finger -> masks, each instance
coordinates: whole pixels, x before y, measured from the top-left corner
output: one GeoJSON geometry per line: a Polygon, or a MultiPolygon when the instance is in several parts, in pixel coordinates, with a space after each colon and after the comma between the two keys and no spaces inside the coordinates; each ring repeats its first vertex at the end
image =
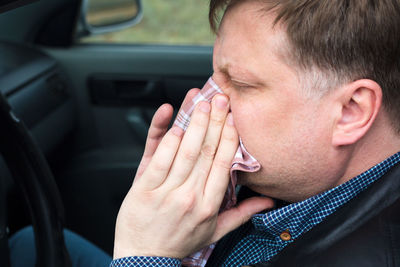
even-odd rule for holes
{"type": "Polygon", "coordinates": [[[193,105],[192,99],[200,92],[200,89],[196,88],[192,88],[194,89],[189,90],[184,99],[178,112],[178,113],[180,112],[182,108],[193,105]]]}
{"type": "Polygon", "coordinates": [[[171,170],[170,175],[172,179],[167,179],[166,184],[169,188],[178,186],[182,184],[188,177],[194,165],[198,158],[203,141],[206,134],[207,129],[209,120],[209,116],[211,108],[209,103],[202,101],[196,106],[194,111],[190,122],[182,141],[171,170]]]}
{"type": "MultiPolygon", "coordinates": [[[[158,109],[153,117],[152,121],[147,138],[144,153],[136,173],[136,178],[140,177],[143,173],[151,159],[162,138],[165,134],[170,121],[172,117],[173,111],[172,107],[168,104],[164,104],[158,109]]],[[[180,109],[184,106],[190,104],[194,96],[201,90],[197,88],[192,88],[194,89],[189,90],[185,97],[180,109]]]]}
{"type": "Polygon", "coordinates": [[[236,130],[234,126],[232,114],[229,113],[226,120],[223,130],[219,146],[214,160],[211,169],[204,191],[204,196],[210,206],[218,205],[219,206],[225,194],[228,184],[230,177],[230,170],[233,158],[237,150],[239,141],[238,135],[236,130]]]}
{"type": "Polygon", "coordinates": [[[135,184],[145,190],[153,190],[159,187],[163,183],[167,176],[169,172],[180,144],[183,134],[184,133],[182,129],[174,125],[165,135],[161,141],[148,165],[146,169],[143,173],[142,178],[135,184]]]}
{"type": "Polygon", "coordinates": [[[212,100],[212,106],[209,124],[207,131],[206,136],[201,149],[198,161],[197,161],[193,170],[190,177],[192,183],[195,184],[203,190],[206,179],[201,179],[201,177],[208,177],[209,173],[215,157],[220,140],[222,131],[224,126],[226,117],[229,110],[228,98],[224,95],[218,94],[212,100]]]}
{"type": "Polygon", "coordinates": [[[173,109],[171,105],[167,104],[163,104],[165,105],[160,106],[153,116],[151,124],[148,133],[144,152],[136,174],[136,178],[140,177],[143,173],[151,159],[158,146],[166,132],[173,113],[173,109]]]}
{"type": "Polygon", "coordinates": [[[222,238],[223,236],[237,228],[248,221],[251,217],[253,215],[264,210],[274,208],[274,202],[271,198],[263,197],[255,197],[244,200],[237,206],[222,213],[218,216],[216,229],[211,242],[215,242],[222,238]]]}
{"type": "MultiPolygon", "coordinates": [[[[165,133],[166,132],[173,113],[173,109],[171,105],[165,104],[158,109],[153,117],[151,125],[154,127],[150,127],[148,137],[146,141],[146,146],[144,156],[152,156],[165,133]]],[[[187,105],[200,90],[201,89],[194,88],[189,90],[185,97],[180,109],[185,105],[187,105]]]]}

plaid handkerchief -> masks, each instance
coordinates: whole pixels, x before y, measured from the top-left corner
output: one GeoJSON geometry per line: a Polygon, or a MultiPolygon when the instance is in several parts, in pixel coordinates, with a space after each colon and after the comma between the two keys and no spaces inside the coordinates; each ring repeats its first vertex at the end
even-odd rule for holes
{"type": "MultiPolygon", "coordinates": [[[[261,166],[260,165],[255,158],[248,153],[240,138],[240,143],[238,149],[232,162],[231,172],[230,170],[231,179],[221,207],[221,212],[230,208],[236,204],[236,198],[235,189],[237,181],[237,171],[251,172],[255,172],[259,170],[261,166]]],[[[214,96],[218,93],[224,94],[218,86],[210,77],[209,79],[200,92],[190,101],[183,106],[179,112],[174,123],[174,125],[181,127],[185,131],[189,124],[192,113],[197,103],[201,101],[206,101],[210,102],[214,96]]],[[[214,243],[208,247],[205,248],[200,251],[193,254],[183,260],[182,264],[186,266],[192,266],[201,267],[205,265],[215,246],[214,243]]]]}

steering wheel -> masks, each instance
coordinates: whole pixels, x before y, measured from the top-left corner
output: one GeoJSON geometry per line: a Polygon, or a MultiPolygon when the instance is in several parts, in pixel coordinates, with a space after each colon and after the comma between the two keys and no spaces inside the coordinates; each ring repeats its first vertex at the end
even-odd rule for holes
{"type": "MultiPolygon", "coordinates": [[[[64,267],[71,266],[71,262],[65,245],[63,232],[64,216],[64,211],[60,195],[52,173],[43,154],[24,124],[13,112],[5,97],[0,92],[0,150],[16,184],[18,185],[23,193],[25,201],[29,209],[34,231],[36,248],[36,266],[51,267],[64,267]]],[[[9,265],[9,260],[8,249],[2,249],[0,252],[0,265],[5,266],[9,265]]],[[[7,222],[3,222],[4,225],[0,225],[4,230],[7,222]]]]}

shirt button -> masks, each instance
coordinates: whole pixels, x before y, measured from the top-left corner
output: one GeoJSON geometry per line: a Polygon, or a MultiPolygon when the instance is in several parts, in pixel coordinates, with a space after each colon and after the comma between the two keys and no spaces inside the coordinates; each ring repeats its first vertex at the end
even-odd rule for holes
{"type": "Polygon", "coordinates": [[[291,239],[291,235],[288,229],[284,231],[280,234],[280,236],[281,240],[286,241],[292,240],[291,239]]]}

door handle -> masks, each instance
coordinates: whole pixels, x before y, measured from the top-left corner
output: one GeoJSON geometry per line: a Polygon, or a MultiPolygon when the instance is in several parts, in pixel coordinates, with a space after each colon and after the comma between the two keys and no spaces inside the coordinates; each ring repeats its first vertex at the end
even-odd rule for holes
{"type": "Polygon", "coordinates": [[[117,79],[97,77],[91,77],[89,80],[89,87],[91,99],[94,104],[101,105],[129,105],[140,106],[159,105],[165,101],[165,96],[163,83],[157,80],[129,79],[117,79]]]}
{"type": "Polygon", "coordinates": [[[137,81],[114,81],[113,83],[113,87],[115,91],[115,95],[120,98],[122,99],[145,98],[150,97],[155,94],[157,94],[157,82],[153,81],[135,80],[137,81]]]}

